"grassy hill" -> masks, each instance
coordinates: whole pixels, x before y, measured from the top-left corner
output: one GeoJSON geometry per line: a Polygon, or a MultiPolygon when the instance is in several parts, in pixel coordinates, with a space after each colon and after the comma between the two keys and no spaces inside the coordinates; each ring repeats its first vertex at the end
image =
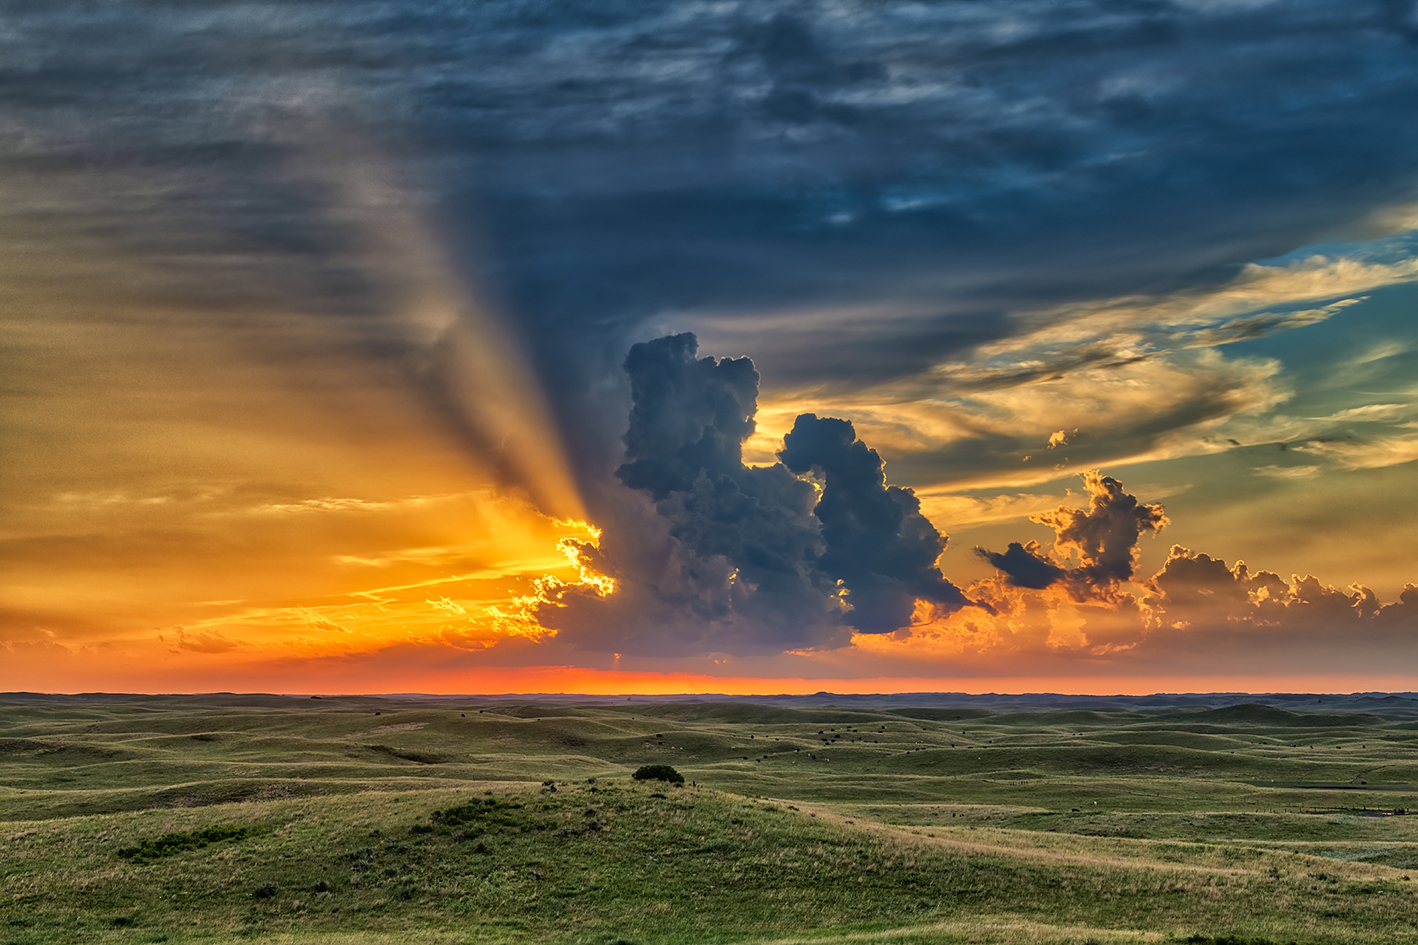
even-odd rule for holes
{"type": "Polygon", "coordinates": [[[1386,942],[1418,940],[1418,796],[1418,740],[1407,699],[1388,716],[1378,699],[1358,711],[1264,706],[988,710],[969,705],[920,707],[442,700],[215,696],[0,698],[0,942],[526,942],[633,943],[839,941],[944,942],[1386,942]],[[629,778],[639,765],[670,763],[687,777],[684,788],[629,778]]]}

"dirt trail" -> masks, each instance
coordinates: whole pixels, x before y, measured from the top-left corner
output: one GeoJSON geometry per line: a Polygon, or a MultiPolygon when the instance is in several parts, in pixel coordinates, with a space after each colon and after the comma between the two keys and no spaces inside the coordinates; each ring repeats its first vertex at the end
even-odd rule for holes
{"type": "Polygon", "coordinates": [[[1100,943],[1127,943],[1160,942],[1166,937],[1161,932],[1123,929],[1109,929],[1078,925],[1055,926],[1023,919],[992,918],[967,918],[885,930],[762,940],[755,945],[829,945],[833,943],[886,941],[924,935],[952,935],[965,937],[973,943],[1065,942],[1094,941],[1100,943]]]}
{"type": "MultiPolygon", "coordinates": [[[[1038,861],[1099,868],[1142,869],[1163,872],[1234,876],[1256,876],[1268,869],[1270,864],[1259,867],[1240,867],[1169,861],[1146,855],[1147,848],[1158,841],[1117,838],[1074,837],[1070,835],[1039,835],[993,828],[976,831],[968,839],[960,835],[961,828],[899,826],[865,818],[859,813],[845,814],[829,806],[793,801],[802,812],[841,824],[851,822],[858,828],[908,841],[970,854],[1009,856],[1038,861]],[[1050,848],[1049,843],[1072,840],[1085,842],[1097,839],[1113,845],[1136,845],[1140,856],[1131,856],[1102,853],[1078,853],[1050,848]]],[[[1335,861],[1331,859],[1251,847],[1259,855],[1301,856],[1314,863],[1322,863],[1330,872],[1342,871],[1350,878],[1379,878],[1408,872],[1384,866],[1335,861]]],[[[1215,846],[1196,844],[1198,856],[1211,851],[1215,846]]],[[[1168,842],[1173,848],[1185,844],[1168,842]]]]}

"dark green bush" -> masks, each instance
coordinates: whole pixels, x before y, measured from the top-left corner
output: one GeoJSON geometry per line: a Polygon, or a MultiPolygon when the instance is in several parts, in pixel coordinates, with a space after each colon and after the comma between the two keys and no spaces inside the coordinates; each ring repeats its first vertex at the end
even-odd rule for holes
{"type": "Polygon", "coordinates": [[[140,863],[207,846],[211,843],[244,838],[249,832],[248,828],[218,825],[203,830],[186,833],[169,833],[155,840],[142,840],[138,846],[121,848],[117,852],[118,856],[140,863]]]}
{"type": "Polygon", "coordinates": [[[474,800],[466,804],[433,813],[431,818],[434,824],[450,829],[464,827],[486,830],[495,827],[514,827],[528,830],[531,825],[529,815],[525,812],[522,804],[498,798],[487,798],[481,801],[474,800]]]}
{"type": "Polygon", "coordinates": [[[672,783],[683,784],[685,779],[676,769],[669,765],[661,764],[652,764],[640,767],[633,773],[632,777],[637,780],[658,780],[672,783]]]}

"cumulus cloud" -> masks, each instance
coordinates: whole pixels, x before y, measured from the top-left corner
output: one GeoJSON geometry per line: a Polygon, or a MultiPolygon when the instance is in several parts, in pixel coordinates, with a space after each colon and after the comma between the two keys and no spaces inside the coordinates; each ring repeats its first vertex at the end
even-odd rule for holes
{"type": "Polygon", "coordinates": [[[961,592],[942,577],[935,564],[947,541],[920,512],[920,503],[911,490],[885,485],[884,464],[878,453],[856,438],[851,422],[806,414],[798,417],[778,456],[785,467],[798,474],[821,472],[826,482],[813,514],[822,522],[825,551],[819,563],[828,576],[845,583],[853,610],[848,622],[860,631],[883,632],[906,626],[918,599],[955,610],[967,603],[961,592]]]}
{"type": "Polygon", "coordinates": [[[1039,589],[1064,581],[1076,599],[1114,599],[1118,586],[1132,580],[1138,555],[1137,543],[1143,535],[1156,533],[1169,523],[1161,504],[1140,504],[1136,497],[1126,492],[1122,483],[1093,469],[1082,476],[1090,500],[1087,510],[1065,506],[1031,516],[1032,521],[1052,527],[1056,533],[1052,550],[1045,554],[1034,541],[1026,546],[1012,542],[1004,554],[979,549],[979,554],[1006,575],[1007,582],[1015,587],[1039,589]]]}
{"type": "Polygon", "coordinates": [[[1243,562],[1237,562],[1234,569],[1228,568],[1224,561],[1173,544],[1164,566],[1153,578],[1153,583],[1159,592],[1156,603],[1166,608],[1179,611],[1197,607],[1230,606],[1262,600],[1273,600],[1286,594],[1289,590],[1277,574],[1264,571],[1252,575],[1243,562]]]}
{"type": "Polygon", "coordinates": [[[683,333],[635,345],[625,360],[633,398],[624,461],[615,475],[645,501],[624,503],[621,517],[607,526],[598,548],[586,542],[577,548],[584,565],[615,580],[616,592],[606,596],[575,587],[561,588],[538,612],[538,619],[578,646],[628,652],[763,651],[843,643],[852,629],[872,634],[907,627],[918,599],[951,611],[969,602],[934,566],[947,541],[922,514],[913,492],[886,484],[881,456],[857,439],[850,422],[806,415],[799,418],[774,465],[746,466],[741,447],[754,431],[758,375],[749,359],[698,358],[696,337],[683,333]]]}
{"type": "Polygon", "coordinates": [[[683,334],[633,346],[623,366],[631,381],[632,404],[629,429],[624,438],[627,460],[617,471],[617,477],[629,487],[643,491],[658,501],[675,492],[687,492],[702,474],[712,479],[738,473],[742,465],[742,443],[753,433],[759,377],[750,358],[696,359],[697,339],[691,334],[683,334]]]}
{"type": "Polygon", "coordinates": [[[966,588],[971,598],[989,606],[942,614],[919,611],[909,633],[880,638],[856,637],[853,647],[864,656],[904,667],[911,661],[998,671],[1076,672],[1080,664],[1120,672],[1221,672],[1242,675],[1312,671],[1317,668],[1380,672],[1398,652],[1410,653],[1418,610],[1418,586],[1407,583],[1396,601],[1384,604],[1368,586],[1335,587],[1310,574],[1291,577],[1173,545],[1163,566],[1150,576],[1138,573],[1133,549],[1139,536],[1157,531],[1167,523],[1159,505],[1139,503],[1116,483],[1095,474],[1088,486],[1092,494],[1089,510],[1065,508],[1034,517],[1056,528],[1056,545],[1048,551],[1035,542],[1012,542],[1004,553],[978,551],[1001,572],[966,588]]]}
{"type": "MultiPolygon", "coordinates": [[[[696,338],[685,333],[635,345],[625,361],[633,401],[617,478],[623,486],[620,513],[596,542],[575,545],[580,566],[615,581],[615,593],[570,584],[553,588],[538,602],[534,617],[558,635],[538,645],[647,655],[858,652],[877,658],[905,658],[907,641],[925,657],[977,661],[1083,658],[1118,666],[1160,660],[1190,634],[1241,626],[1258,635],[1310,634],[1326,621],[1388,633],[1413,612],[1406,598],[1385,607],[1367,587],[1341,591],[1308,576],[1290,579],[1177,547],[1154,576],[1138,574],[1139,542],[1170,524],[1161,504],[1139,500],[1120,480],[1093,469],[1082,476],[1087,506],[1042,508],[1042,496],[1007,496],[985,520],[1027,517],[1055,531],[1049,548],[1035,541],[1010,541],[1003,552],[976,549],[1000,574],[961,591],[935,567],[946,540],[923,514],[915,493],[886,483],[886,464],[846,420],[801,413],[783,440],[774,465],[748,466],[742,446],[755,434],[759,376],[748,358],[699,358],[696,338]]],[[[1354,411],[1354,418],[1389,411],[1354,411]]]]}
{"type": "Polygon", "coordinates": [[[1160,505],[1139,503],[1136,497],[1125,492],[1121,482],[1095,471],[1084,474],[1084,485],[1090,495],[1089,509],[1085,510],[1063,507],[1036,517],[1036,521],[1054,527],[1056,534],[1054,550],[1056,554],[1075,555],[1080,563],[1077,573],[1082,580],[1095,585],[1109,585],[1131,580],[1138,552],[1137,543],[1142,535],[1156,532],[1167,525],[1168,521],[1160,505]]]}
{"type": "MultiPolygon", "coordinates": [[[[976,549],[999,573],[961,591],[935,567],[946,540],[923,514],[915,493],[886,483],[886,464],[846,420],[799,413],[771,464],[746,466],[743,446],[756,434],[759,376],[748,358],[700,358],[695,337],[683,333],[634,346],[624,362],[633,396],[623,461],[616,472],[623,500],[600,542],[576,546],[580,565],[616,581],[614,594],[566,584],[542,598],[534,616],[559,634],[538,644],[643,655],[778,654],[831,661],[831,653],[858,653],[873,660],[946,659],[963,666],[1084,659],[1101,666],[1157,666],[1174,657],[1196,633],[1257,661],[1270,640],[1322,640],[1322,626],[1345,627],[1378,640],[1411,620],[1418,589],[1386,607],[1369,588],[1337,589],[1309,576],[1290,579],[1175,546],[1162,569],[1150,577],[1137,572],[1141,541],[1170,524],[1161,504],[1139,500],[1120,480],[1093,469],[1082,476],[1087,505],[1047,507],[1045,496],[1017,495],[968,502],[933,496],[933,506],[995,524],[1024,517],[1053,529],[1053,542],[1010,541],[1003,552],[976,549]],[[1243,644],[1226,636],[1239,628],[1249,635],[1243,644]]],[[[1403,416],[1398,406],[1344,409],[1317,421],[1346,423],[1403,416]]],[[[1056,448],[1086,442],[1087,430],[1050,429],[1056,448]]],[[[1295,479],[1312,473],[1304,466],[1260,470],[1263,475],[1295,479]]]]}
{"type": "Polygon", "coordinates": [[[1371,588],[1357,584],[1344,590],[1324,583],[1313,575],[1293,575],[1288,581],[1271,571],[1253,571],[1241,560],[1229,568],[1224,561],[1174,544],[1163,567],[1149,581],[1154,593],[1144,602],[1156,622],[1169,623],[1176,629],[1213,630],[1228,627],[1250,630],[1272,628],[1297,643],[1309,638],[1334,638],[1358,632],[1381,637],[1395,631],[1411,631],[1418,608],[1418,587],[1407,583],[1396,601],[1384,606],[1371,588]]]}

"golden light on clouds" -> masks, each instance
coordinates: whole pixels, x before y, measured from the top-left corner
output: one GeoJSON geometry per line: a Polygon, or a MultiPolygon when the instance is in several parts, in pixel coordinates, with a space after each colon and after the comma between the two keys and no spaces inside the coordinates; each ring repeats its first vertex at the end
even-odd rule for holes
{"type": "Polygon", "coordinates": [[[556,635],[556,631],[547,628],[538,620],[537,609],[543,606],[562,606],[557,599],[559,590],[585,588],[601,599],[615,592],[615,579],[598,573],[585,562],[585,550],[599,547],[601,530],[587,523],[572,520],[556,522],[559,527],[577,529],[579,536],[559,538],[558,548],[570,565],[571,577],[563,578],[551,573],[534,579],[530,591],[503,604],[492,604],[485,608],[499,630],[509,635],[538,639],[556,635]]]}
{"type": "MultiPolygon", "coordinates": [[[[1247,264],[1231,281],[1207,289],[1103,299],[1018,313],[1018,328],[1003,339],[968,348],[918,374],[841,387],[770,387],[761,394],[757,429],[744,450],[750,462],[768,463],[799,412],[852,419],[863,439],[898,459],[922,458],[912,466],[912,485],[963,490],[1020,487],[1056,480],[1091,465],[1144,463],[1204,454],[1255,443],[1317,436],[1341,419],[1274,415],[1294,394],[1277,360],[1224,354],[1225,345],[1270,333],[1319,323],[1363,301],[1361,294],[1418,280],[1418,261],[1408,258],[1387,262],[1315,254],[1277,264],[1247,264]],[[945,462],[956,444],[1018,441],[1013,471],[945,462]],[[915,469],[937,469],[934,481],[915,469]]],[[[1321,444],[1311,447],[1354,469],[1412,461],[1415,440],[1403,431],[1368,444],[1321,444]]],[[[854,309],[801,312],[777,326],[779,335],[835,328],[870,316],[854,309]]],[[[746,344],[762,326],[742,331],[726,317],[702,319],[710,334],[746,344]]],[[[1371,357],[1379,361],[1404,353],[1384,347],[1371,357]]],[[[1347,368],[1350,382],[1365,365],[1347,368]]]]}

